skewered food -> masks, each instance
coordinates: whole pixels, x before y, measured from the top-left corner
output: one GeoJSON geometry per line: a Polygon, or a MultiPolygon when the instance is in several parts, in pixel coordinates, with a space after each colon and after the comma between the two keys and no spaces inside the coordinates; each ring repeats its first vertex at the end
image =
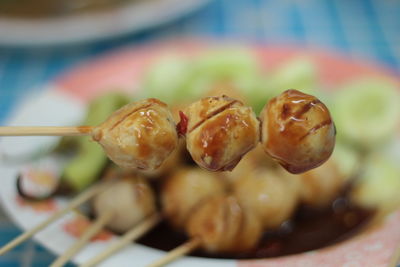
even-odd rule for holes
{"type": "Polygon", "coordinates": [[[145,179],[137,175],[131,174],[132,175],[127,175],[119,181],[111,185],[111,187],[105,191],[95,196],[92,201],[92,205],[96,218],[107,212],[112,213],[112,219],[105,225],[114,232],[122,233],[130,229],[142,220],[156,211],[155,198],[153,191],[145,179]]]}
{"type": "Polygon", "coordinates": [[[179,228],[184,226],[189,216],[198,205],[205,200],[213,196],[218,195],[223,193],[225,189],[222,180],[220,179],[213,173],[208,172],[198,168],[188,168],[184,169],[181,169],[173,174],[168,179],[163,186],[161,193],[161,197],[163,209],[163,213],[172,225],[179,228]]]}
{"type": "Polygon", "coordinates": [[[210,198],[197,209],[193,213],[190,217],[186,226],[188,234],[192,237],[196,238],[200,238],[202,246],[206,251],[226,253],[233,252],[241,252],[246,251],[256,246],[258,241],[261,236],[262,227],[256,215],[243,208],[235,197],[227,195],[221,195],[210,198]]]}
{"type": "Polygon", "coordinates": [[[147,170],[157,169],[178,145],[178,138],[173,119],[171,114],[168,109],[166,104],[156,99],[147,99],[138,102],[134,102],[125,106],[117,111],[104,122],[93,130],[93,139],[101,144],[109,158],[118,165],[127,168],[133,168],[147,170]]]}
{"type": "Polygon", "coordinates": [[[329,205],[336,198],[337,198],[346,182],[345,175],[341,173],[336,163],[333,159],[329,159],[326,163],[319,167],[301,174],[299,175],[292,175],[288,173],[283,174],[291,180],[296,179],[300,182],[299,191],[300,197],[300,201],[305,204],[316,207],[323,207],[329,205]]]}
{"type": "Polygon", "coordinates": [[[245,154],[256,146],[259,140],[259,123],[254,113],[250,107],[244,106],[242,102],[225,96],[219,97],[207,97],[193,103],[187,108],[182,116],[187,119],[187,133],[186,131],[187,148],[193,159],[200,167],[210,171],[220,171],[231,170],[235,167],[242,157],[245,154]]]}
{"type": "Polygon", "coordinates": [[[269,101],[260,114],[261,126],[261,143],[266,153],[276,160],[288,171],[292,173],[300,173],[317,167],[324,163],[330,156],[333,150],[335,143],[335,127],[333,121],[327,108],[322,102],[313,96],[302,93],[296,90],[288,90],[269,101]]]}
{"type": "Polygon", "coordinates": [[[168,176],[169,175],[175,170],[182,167],[183,162],[182,156],[185,145],[184,140],[179,138],[178,142],[178,146],[168,157],[157,169],[147,170],[138,170],[140,169],[134,170],[138,173],[141,174],[145,177],[151,179],[155,179],[168,176]]]}
{"type": "MultiPolygon", "coordinates": [[[[280,224],[289,219],[296,207],[298,202],[298,187],[292,186],[291,182],[287,180],[284,176],[280,176],[277,171],[264,168],[253,169],[246,177],[238,180],[234,185],[234,191],[236,196],[245,209],[253,211],[257,215],[260,222],[265,229],[277,228],[280,224]]],[[[295,179],[298,177],[290,177],[290,179],[295,179]]]]}

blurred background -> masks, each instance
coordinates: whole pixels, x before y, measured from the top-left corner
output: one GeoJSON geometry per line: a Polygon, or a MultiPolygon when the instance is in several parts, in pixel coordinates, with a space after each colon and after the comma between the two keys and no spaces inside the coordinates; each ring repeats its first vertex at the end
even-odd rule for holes
{"type": "MultiPolygon", "coordinates": [[[[132,0],[132,2],[119,0],[75,1],[42,1],[21,0],[17,1],[1,0],[0,5],[0,123],[3,123],[17,101],[26,95],[42,89],[41,85],[49,81],[64,71],[84,61],[120,47],[142,45],[153,42],[186,38],[212,38],[264,44],[288,44],[296,46],[311,48],[315,47],[340,52],[351,58],[361,58],[377,62],[387,66],[398,72],[400,68],[400,1],[394,0],[228,0],[193,1],[132,0]],[[120,14],[119,19],[113,20],[114,14],[120,14]],[[34,22],[24,22],[27,18],[34,22]],[[41,4],[44,8],[38,8],[41,4]]],[[[7,255],[0,257],[0,266],[47,266],[55,257],[31,241],[23,244],[7,255]]],[[[5,243],[21,232],[1,213],[0,218],[0,244],[5,243]]]]}

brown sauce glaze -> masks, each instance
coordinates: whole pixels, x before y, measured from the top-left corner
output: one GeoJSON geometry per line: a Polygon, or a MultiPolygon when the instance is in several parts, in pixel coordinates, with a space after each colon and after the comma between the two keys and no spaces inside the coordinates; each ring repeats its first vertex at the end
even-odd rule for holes
{"type": "Polygon", "coordinates": [[[295,90],[288,90],[281,95],[271,100],[268,104],[266,109],[262,111],[262,131],[266,132],[268,137],[263,136],[262,141],[265,150],[285,168],[292,173],[300,173],[316,167],[320,165],[329,157],[332,152],[335,140],[334,125],[327,107],[319,100],[313,96],[305,94],[295,90]],[[318,146],[313,145],[313,140],[319,142],[323,150],[315,148],[318,146]],[[293,148],[296,148],[294,153],[293,148]]]}
{"type": "MultiPolygon", "coordinates": [[[[374,211],[360,208],[351,204],[346,195],[342,195],[334,201],[330,207],[322,209],[312,208],[303,205],[297,211],[291,220],[283,223],[279,229],[265,232],[258,246],[253,250],[245,253],[229,254],[213,254],[207,253],[201,250],[194,251],[191,255],[193,256],[215,258],[238,259],[266,258],[284,256],[304,252],[321,248],[338,243],[351,237],[360,232],[370,221],[374,215],[374,211]]],[[[166,222],[162,222],[150,232],[139,240],[138,243],[165,251],[169,251],[187,241],[187,237],[183,232],[179,232],[171,228],[166,222]]]]}
{"type": "MultiPolygon", "coordinates": [[[[239,101],[232,99],[231,101],[215,110],[212,112],[206,112],[203,110],[209,111],[208,109],[209,105],[204,105],[202,110],[200,112],[200,116],[202,119],[189,129],[189,132],[191,132],[200,126],[211,118],[219,114],[233,106],[234,104],[239,103],[241,103],[239,101]]],[[[202,102],[207,103],[207,101],[204,101],[202,102]]]]}

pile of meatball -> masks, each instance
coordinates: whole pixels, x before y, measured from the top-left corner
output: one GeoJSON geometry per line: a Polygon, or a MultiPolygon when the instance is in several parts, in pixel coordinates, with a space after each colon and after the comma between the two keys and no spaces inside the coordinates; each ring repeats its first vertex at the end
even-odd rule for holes
{"type": "Polygon", "coordinates": [[[95,197],[92,204],[94,213],[98,216],[103,212],[113,211],[115,217],[107,226],[120,234],[130,229],[144,218],[159,211],[173,228],[185,232],[189,238],[200,238],[203,250],[214,253],[229,253],[244,252],[255,248],[264,231],[276,228],[290,218],[300,202],[319,207],[331,202],[338,194],[344,182],[334,162],[329,158],[335,145],[335,127],[327,107],[315,97],[295,90],[288,90],[269,101],[257,117],[253,110],[240,101],[226,96],[206,97],[179,110],[180,121],[176,125],[173,115],[166,104],[156,99],[148,99],[129,104],[116,112],[108,119],[93,130],[93,139],[100,143],[111,160],[123,169],[109,171],[107,178],[121,178],[110,189],[95,197]],[[161,190],[157,196],[149,184],[148,177],[158,177],[161,190]],[[192,163],[188,162],[189,153],[192,163]],[[324,179],[320,179],[323,172],[324,179]]]}

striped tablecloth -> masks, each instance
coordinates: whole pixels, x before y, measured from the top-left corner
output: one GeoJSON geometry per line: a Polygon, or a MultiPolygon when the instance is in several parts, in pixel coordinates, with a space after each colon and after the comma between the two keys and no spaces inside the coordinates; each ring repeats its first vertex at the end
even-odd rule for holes
{"type": "MultiPolygon", "coordinates": [[[[0,48],[0,123],[2,123],[19,98],[36,90],[41,90],[40,85],[48,81],[61,72],[85,60],[119,47],[166,39],[199,36],[247,40],[270,44],[286,43],[309,47],[321,47],[346,53],[350,57],[374,60],[400,71],[400,1],[392,0],[214,0],[202,9],[168,24],[152,30],[108,41],[71,47],[34,49],[5,47],[0,48]]],[[[48,266],[54,256],[30,240],[6,255],[0,257],[0,266],[48,266]]],[[[19,234],[20,230],[16,227],[0,211],[0,246],[19,234]]]]}

